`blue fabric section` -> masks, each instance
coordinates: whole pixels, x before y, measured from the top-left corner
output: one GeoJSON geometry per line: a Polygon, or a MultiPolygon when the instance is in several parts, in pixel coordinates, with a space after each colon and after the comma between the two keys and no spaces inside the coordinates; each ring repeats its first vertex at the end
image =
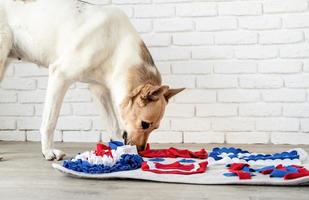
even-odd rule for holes
{"type": "MultiPolygon", "coordinates": [[[[224,173],[223,175],[227,177],[239,176],[235,173],[228,172],[230,173],[224,173]]],[[[249,174],[252,176],[257,176],[255,174],[251,173],[249,174]]]]}
{"type": "Polygon", "coordinates": [[[161,162],[166,160],[163,158],[152,158],[147,160],[150,160],[148,161],[155,162],[161,162]]]}
{"type": "Polygon", "coordinates": [[[289,166],[285,166],[286,169],[274,169],[270,175],[270,177],[283,177],[287,174],[290,173],[294,173],[298,172],[298,169],[290,165],[289,166]]]}
{"type": "Polygon", "coordinates": [[[244,166],[242,170],[242,171],[249,172],[255,172],[255,170],[254,169],[247,166],[244,166]]]}
{"type": "Polygon", "coordinates": [[[287,166],[286,168],[289,173],[294,173],[298,172],[298,169],[294,167],[290,166],[287,166]]]}
{"type": "Polygon", "coordinates": [[[266,166],[262,168],[256,169],[255,170],[260,173],[262,173],[262,172],[267,170],[271,170],[275,169],[275,166],[271,165],[273,166],[266,166]]]}
{"type": "Polygon", "coordinates": [[[215,147],[217,148],[213,148],[212,152],[209,153],[209,157],[211,157],[215,160],[220,160],[222,159],[221,154],[225,153],[226,155],[227,153],[230,158],[237,158],[242,159],[246,161],[267,160],[266,159],[274,160],[277,159],[291,159],[291,160],[295,159],[299,159],[299,156],[296,150],[294,150],[289,152],[285,152],[272,154],[259,154],[255,155],[243,156],[237,155],[241,153],[243,154],[246,153],[250,153],[247,151],[245,151],[241,149],[237,148],[229,147],[231,148],[222,147],[224,148],[215,147]]]}
{"type": "Polygon", "coordinates": [[[88,163],[90,162],[79,160],[76,161],[66,160],[63,162],[63,166],[68,169],[75,170],[73,171],[88,173],[92,174],[107,173],[122,171],[132,170],[140,168],[143,161],[142,157],[138,155],[137,155],[126,154],[122,155],[120,160],[114,165],[110,167],[108,166],[93,164],[88,163]]]}
{"type": "Polygon", "coordinates": [[[122,143],[124,142],[117,141],[113,141],[111,140],[108,144],[111,149],[116,150],[117,148],[117,147],[125,145],[122,143]]]}
{"type": "Polygon", "coordinates": [[[237,176],[237,174],[233,173],[225,173],[222,175],[229,177],[237,176]]]}
{"type": "Polygon", "coordinates": [[[186,163],[193,163],[197,161],[190,159],[182,159],[180,160],[179,161],[179,162],[186,163]]]}
{"type": "Polygon", "coordinates": [[[284,170],[274,169],[270,175],[270,177],[279,177],[279,178],[283,177],[288,173],[290,173],[288,171],[284,170]]]}

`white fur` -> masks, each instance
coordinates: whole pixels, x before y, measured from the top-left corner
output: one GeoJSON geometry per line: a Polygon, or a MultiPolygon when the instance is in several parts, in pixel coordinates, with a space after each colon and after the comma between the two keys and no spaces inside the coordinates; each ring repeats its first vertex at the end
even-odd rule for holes
{"type": "Polygon", "coordinates": [[[93,95],[101,105],[101,109],[107,118],[110,131],[113,139],[121,138],[119,121],[117,117],[119,106],[128,92],[126,88],[126,79],[129,68],[142,62],[139,53],[140,38],[124,13],[118,9],[101,7],[85,4],[77,0],[0,0],[0,70],[5,67],[8,51],[14,57],[36,63],[49,69],[49,78],[41,128],[42,142],[42,151],[47,160],[60,159],[65,155],[58,150],[53,149],[53,135],[63,98],[68,88],[73,82],[78,81],[89,83],[93,95]]]}

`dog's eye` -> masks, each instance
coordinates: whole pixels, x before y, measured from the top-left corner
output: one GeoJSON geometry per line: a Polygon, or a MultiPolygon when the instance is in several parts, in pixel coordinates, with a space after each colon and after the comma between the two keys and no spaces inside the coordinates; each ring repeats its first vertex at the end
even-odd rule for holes
{"type": "Polygon", "coordinates": [[[143,121],[141,121],[141,125],[143,129],[148,129],[150,127],[150,123],[143,121]]]}

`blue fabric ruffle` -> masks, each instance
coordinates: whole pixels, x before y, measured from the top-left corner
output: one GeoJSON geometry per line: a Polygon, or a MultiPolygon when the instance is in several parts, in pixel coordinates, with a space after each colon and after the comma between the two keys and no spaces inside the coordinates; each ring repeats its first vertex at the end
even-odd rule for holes
{"type": "Polygon", "coordinates": [[[290,152],[286,152],[271,154],[262,154],[246,156],[245,156],[240,159],[243,159],[247,161],[254,160],[252,161],[260,160],[264,160],[268,159],[272,160],[281,159],[291,159],[291,160],[295,159],[299,159],[299,156],[296,150],[294,150],[290,152]]]}
{"type": "Polygon", "coordinates": [[[234,147],[229,148],[223,147],[224,148],[215,147],[217,148],[213,148],[212,152],[209,153],[209,157],[211,157],[215,160],[221,160],[222,158],[220,155],[224,153],[229,155],[228,156],[231,158],[237,158],[242,159],[246,161],[253,161],[271,159],[269,160],[284,159],[291,159],[291,160],[295,159],[299,159],[299,156],[297,151],[295,150],[289,152],[285,152],[272,154],[261,154],[245,156],[240,156],[237,154],[242,153],[242,154],[247,153],[251,153],[238,148],[232,148],[234,147]]]}
{"type": "Polygon", "coordinates": [[[231,148],[222,147],[224,148],[216,147],[217,148],[213,148],[212,152],[209,153],[209,157],[211,157],[215,159],[216,160],[220,160],[223,158],[219,156],[223,153],[227,153],[231,155],[228,156],[231,158],[238,157],[236,156],[240,153],[250,153],[247,151],[245,151],[239,148],[229,147],[231,148]]]}
{"type": "Polygon", "coordinates": [[[137,155],[126,154],[122,155],[120,160],[115,163],[115,165],[111,166],[105,166],[101,164],[92,164],[86,161],[79,160],[75,161],[70,160],[66,160],[63,162],[63,166],[68,169],[70,169],[74,171],[88,173],[92,174],[107,173],[122,171],[132,170],[140,168],[143,161],[142,157],[138,155],[137,155]]]}

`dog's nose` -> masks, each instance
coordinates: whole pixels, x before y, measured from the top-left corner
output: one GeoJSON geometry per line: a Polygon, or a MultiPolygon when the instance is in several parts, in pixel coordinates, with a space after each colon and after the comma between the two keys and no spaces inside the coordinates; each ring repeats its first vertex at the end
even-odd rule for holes
{"type": "Polygon", "coordinates": [[[125,146],[127,143],[127,135],[128,137],[127,131],[123,131],[122,137],[124,141],[125,146]]]}

